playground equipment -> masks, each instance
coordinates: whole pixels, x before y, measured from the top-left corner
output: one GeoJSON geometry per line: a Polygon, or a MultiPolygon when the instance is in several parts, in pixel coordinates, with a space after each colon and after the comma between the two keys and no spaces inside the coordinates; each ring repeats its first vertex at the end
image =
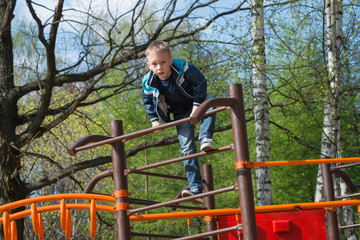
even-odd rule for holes
{"type": "Polygon", "coordinates": [[[42,213],[48,211],[60,211],[61,228],[65,233],[66,239],[71,237],[71,209],[88,209],[90,213],[90,237],[95,239],[96,231],[96,211],[114,212],[116,219],[117,240],[127,240],[135,236],[145,236],[157,238],[196,239],[243,239],[247,240],[266,239],[261,231],[271,232],[274,236],[280,236],[284,239],[300,239],[293,236],[299,236],[299,231],[293,231],[294,226],[298,229],[304,226],[302,219],[306,216],[317,216],[318,222],[318,234],[324,239],[339,240],[339,230],[349,227],[357,227],[357,225],[339,227],[336,218],[336,208],[343,206],[360,206],[360,200],[338,200],[358,195],[339,197],[335,199],[332,182],[332,172],[343,178],[351,190],[357,189],[349,178],[336,168],[330,169],[330,163],[341,163],[358,162],[341,167],[348,167],[360,164],[360,158],[325,159],[261,162],[250,162],[249,155],[242,91],[241,84],[231,84],[229,88],[229,98],[216,98],[205,101],[199,108],[193,117],[176,121],[155,127],[123,135],[122,121],[115,120],[110,122],[111,136],[93,135],[87,136],[80,139],[68,149],[68,153],[72,155],[84,150],[107,144],[112,145],[112,159],[113,169],[105,171],[97,175],[90,181],[83,194],[63,194],[35,197],[7,204],[0,206],[1,217],[0,222],[3,225],[5,240],[17,240],[16,220],[31,215],[34,231],[43,240],[44,236],[42,213]],[[127,169],[124,142],[126,141],[189,121],[195,124],[204,116],[226,110],[231,110],[231,115],[233,138],[233,144],[208,152],[201,152],[131,169],[127,169]],[[186,178],[143,171],[153,168],[182,161],[187,159],[209,155],[232,150],[235,154],[235,170],[237,174],[237,184],[224,188],[214,190],[211,165],[202,166],[204,187],[204,193],[194,196],[182,198],[178,195],[174,200],[163,202],[157,202],[130,198],[127,179],[129,174],[141,174],[174,179],[186,180],[186,178]],[[251,174],[251,167],[294,165],[321,164],[323,175],[325,202],[288,204],[283,205],[255,206],[251,174]],[[130,222],[180,218],[188,219],[201,216],[205,218],[207,232],[184,237],[155,234],[150,234],[131,232],[130,222]],[[239,196],[239,208],[229,209],[215,209],[214,195],[231,191],[237,191],[239,196]],[[102,178],[113,176],[114,184],[114,195],[110,196],[91,194],[93,188],[102,178]],[[162,207],[168,207],[174,209],[189,209],[193,211],[177,211],[168,213],[150,214],[137,215],[141,212],[162,207]],[[205,207],[183,206],[179,204],[202,196],[205,200],[205,207]],[[36,203],[60,200],[59,204],[42,207],[37,207],[36,203]],[[27,210],[11,214],[8,212],[23,206],[29,206],[27,210]],[[72,199],[80,199],[89,202],[78,204],[66,202],[72,199]],[[271,227],[264,229],[260,219],[272,223],[271,227]],[[146,206],[137,208],[130,208],[130,204],[146,206]],[[325,231],[325,227],[324,214],[327,219],[327,235],[325,231]],[[276,213],[276,217],[283,214],[281,218],[271,217],[271,213],[276,213]],[[111,203],[112,206],[102,205],[101,202],[111,203]],[[207,111],[210,107],[220,107],[214,110],[207,111]]]}

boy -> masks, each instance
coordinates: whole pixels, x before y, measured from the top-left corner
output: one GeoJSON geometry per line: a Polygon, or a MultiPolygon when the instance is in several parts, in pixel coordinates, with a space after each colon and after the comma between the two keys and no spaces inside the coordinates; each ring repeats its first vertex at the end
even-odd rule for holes
{"type": "MultiPolygon", "coordinates": [[[[172,121],[170,117],[171,112],[174,121],[191,116],[202,102],[215,96],[207,94],[207,80],[199,71],[196,67],[179,59],[173,59],[168,44],[162,41],[154,41],[148,47],[145,53],[147,60],[147,64],[150,70],[143,78],[143,100],[146,112],[149,117],[153,127],[160,125],[159,120],[166,123],[172,121]]],[[[198,159],[194,158],[184,161],[184,165],[190,188],[190,190],[182,190],[182,197],[190,196],[202,193],[203,188],[198,159]]],[[[178,136],[181,147],[180,152],[182,156],[197,153],[195,142],[194,126],[189,122],[176,126],[178,136]]],[[[200,141],[201,151],[209,151],[214,149],[212,142],[212,138],[215,125],[215,113],[213,115],[206,117],[201,121],[199,137],[200,141]]],[[[192,201],[196,203],[202,203],[203,199],[199,198],[192,201]]]]}

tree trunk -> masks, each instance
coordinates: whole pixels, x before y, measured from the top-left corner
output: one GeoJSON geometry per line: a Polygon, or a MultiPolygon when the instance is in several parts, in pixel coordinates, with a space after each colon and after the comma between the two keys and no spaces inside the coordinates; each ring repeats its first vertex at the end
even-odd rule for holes
{"type": "MultiPolygon", "coordinates": [[[[270,160],[270,148],[269,125],[269,120],[267,98],[266,71],[265,41],[264,34],[264,27],[263,4],[263,0],[252,0],[252,28],[251,33],[252,39],[253,61],[253,78],[254,88],[253,92],[254,98],[254,110],[256,134],[256,161],[261,162],[270,160]]],[[[262,206],[264,205],[272,205],[271,176],[271,172],[269,167],[262,168],[257,168],[256,173],[257,191],[258,205],[262,206]]]]}
{"type": "MultiPolygon", "coordinates": [[[[339,1],[335,1],[336,7],[335,11],[336,15],[336,31],[335,35],[336,41],[336,53],[337,63],[339,64],[338,69],[342,68],[340,64],[341,54],[341,48],[343,44],[343,33],[342,29],[343,9],[343,5],[341,0],[337,0],[339,1]]],[[[340,222],[345,225],[352,225],[355,223],[354,214],[354,210],[352,206],[347,206],[342,208],[341,213],[342,217],[340,222]]],[[[338,117],[336,123],[336,127],[338,130],[337,139],[336,144],[337,142],[337,157],[343,157],[342,153],[341,134],[340,110],[338,106],[337,111],[337,115],[338,117]]],[[[353,240],[357,239],[357,232],[355,228],[349,228],[345,230],[346,235],[346,239],[353,240]]],[[[350,192],[345,184],[342,180],[339,184],[339,191],[341,195],[346,195],[350,194],[350,192]]],[[[346,168],[342,170],[346,172],[346,168]]],[[[340,82],[340,76],[338,81],[340,82]]]]}
{"type": "MultiPolygon", "coordinates": [[[[340,95],[339,91],[340,85],[340,64],[341,48],[343,36],[342,31],[342,1],[334,0],[326,0],[326,7],[327,42],[328,58],[328,89],[325,95],[324,117],[321,150],[321,155],[333,158],[342,157],[341,153],[342,145],[341,147],[340,122],[340,108],[339,103],[340,95]]],[[[354,224],[353,208],[351,207],[338,208],[338,213],[339,223],[346,225],[354,224]]],[[[335,192],[338,195],[343,195],[347,194],[346,185],[337,178],[334,182],[335,192]]],[[[346,230],[347,239],[357,239],[356,232],[352,229],[346,230]]],[[[315,201],[321,201],[322,197],[319,190],[323,187],[317,184],[317,189],[315,197],[315,201]]],[[[340,231],[340,239],[344,238],[343,234],[340,231]]],[[[318,175],[318,184],[319,182],[319,173],[318,175]]]]}
{"type": "MultiPolygon", "coordinates": [[[[13,144],[16,138],[16,126],[18,122],[18,116],[17,101],[14,97],[13,91],[15,87],[14,85],[13,66],[13,48],[11,36],[11,23],[13,11],[15,5],[15,1],[8,1],[0,0],[0,22],[2,23],[0,31],[0,205],[25,198],[23,183],[19,176],[20,164],[19,154],[13,144]]],[[[22,233],[23,227],[23,221],[17,223],[18,233],[18,238],[23,239],[22,233]]],[[[3,229],[0,235],[1,240],[3,237],[3,229]]]]}

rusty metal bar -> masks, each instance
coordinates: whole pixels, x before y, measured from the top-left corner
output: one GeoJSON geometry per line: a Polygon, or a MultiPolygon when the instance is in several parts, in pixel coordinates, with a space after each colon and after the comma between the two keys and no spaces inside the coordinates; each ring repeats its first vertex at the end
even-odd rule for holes
{"type": "Polygon", "coordinates": [[[197,157],[201,157],[225,151],[233,149],[233,144],[223,147],[221,147],[217,149],[211,151],[205,152],[201,152],[193,154],[180,157],[164,161],[151,164],[144,166],[131,169],[126,169],[125,171],[125,175],[127,175],[133,172],[145,170],[153,168],[170,164],[182,161],[193,158],[197,157]]]}
{"type": "MultiPolygon", "coordinates": [[[[109,177],[113,175],[113,169],[108,169],[110,170],[106,170],[94,176],[89,182],[84,191],[84,193],[91,193],[97,183],[104,178],[109,177]]],[[[156,173],[141,171],[136,171],[133,173],[145,175],[154,176],[172,179],[188,181],[186,177],[169,175],[164,174],[156,173]]]]}
{"type": "Polygon", "coordinates": [[[360,163],[355,163],[351,164],[342,165],[335,167],[331,167],[330,170],[333,171],[339,169],[347,168],[351,167],[358,166],[360,165],[360,163]]]}
{"type": "Polygon", "coordinates": [[[186,240],[197,239],[201,239],[203,237],[214,236],[220,234],[234,231],[238,231],[243,230],[243,228],[241,224],[238,224],[238,225],[231,227],[225,228],[218,230],[217,230],[210,232],[202,233],[185,237],[180,238],[176,238],[176,240],[186,240]]]}
{"type": "Polygon", "coordinates": [[[353,182],[352,180],[346,172],[340,169],[336,169],[332,170],[330,168],[330,170],[332,174],[337,176],[337,177],[341,178],[341,179],[346,185],[350,192],[352,193],[356,191],[356,186],[353,182]]]}
{"type": "MultiPolygon", "coordinates": [[[[323,184],[324,196],[325,201],[333,201],[335,196],[334,191],[333,181],[332,174],[330,170],[330,164],[320,164],[322,175],[323,184]]],[[[328,233],[329,240],[340,240],[338,228],[337,213],[331,209],[326,214],[325,213],[327,221],[328,233]]]]}
{"type": "MultiPolygon", "coordinates": [[[[108,144],[111,144],[119,142],[124,142],[131,139],[143,136],[147,134],[152,133],[158,130],[162,130],[190,121],[190,118],[185,118],[179,120],[164,124],[154,127],[150,128],[119,136],[113,137],[98,135],[91,135],[81,138],[69,148],[67,150],[68,154],[72,156],[76,154],[77,152],[108,144]],[[91,142],[95,142],[91,144],[87,144],[91,142]],[[98,140],[101,139],[103,140],[98,140]]],[[[207,116],[219,112],[229,109],[226,107],[221,107],[216,109],[206,112],[204,116],[207,116]]],[[[222,98],[215,98],[213,99],[220,102],[224,101],[222,98]]]]}
{"type": "MultiPolygon", "coordinates": [[[[212,165],[208,164],[202,166],[203,180],[204,184],[204,192],[210,192],[214,190],[213,179],[212,169],[212,165]]],[[[212,231],[217,230],[217,224],[216,219],[215,219],[211,216],[206,216],[205,219],[207,232],[211,232],[212,231]]],[[[205,205],[208,210],[213,209],[215,209],[215,200],[214,195],[211,195],[204,198],[205,200],[205,205]]],[[[211,240],[215,240],[218,238],[215,236],[210,236],[209,239],[211,240]]]]}
{"type": "Polygon", "coordinates": [[[229,87],[229,96],[237,99],[237,105],[231,108],[231,114],[233,137],[234,141],[235,163],[237,175],[237,179],[239,194],[239,199],[243,228],[244,240],[257,240],[258,238],[256,219],[255,212],[255,206],[251,173],[251,169],[241,165],[242,162],[250,162],[248,143],[246,125],[245,113],[242,90],[241,84],[231,84],[229,87]]]}
{"type": "Polygon", "coordinates": [[[354,193],[356,194],[352,194],[341,196],[335,196],[335,200],[339,200],[344,199],[356,197],[360,196],[360,193],[354,193]]]}
{"type": "MultiPolygon", "coordinates": [[[[142,171],[136,170],[138,171],[133,171],[128,173],[133,173],[138,174],[152,176],[166,178],[179,180],[183,180],[187,181],[187,178],[186,177],[171,175],[162,174],[158,173],[142,171]]],[[[126,173],[129,172],[125,170],[126,173]]],[[[128,174],[124,174],[126,175],[128,174]]]]}
{"type": "Polygon", "coordinates": [[[129,214],[130,215],[140,212],[157,208],[162,207],[169,206],[169,205],[183,202],[188,201],[201,197],[206,197],[208,196],[226,192],[237,190],[237,185],[234,185],[232,186],[220,189],[205,193],[198,194],[196,195],[178,199],[173,200],[145,207],[139,208],[132,210],[128,210],[129,214]]]}
{"type": "Polygon", "coordinates": [[[213,98],[205,101],[201,104],[197,110],[190,118],[190,122],[195,125],[195,124],[199,123],[201,119],[205,116],[211,115],[214,110],[208,111],[209,108],[219,106],[233,106],[237,103],[236,99],[232,98],[213,98]]]}
{"type": "MultiPolygon", "coordinates": [[[[128,187],[127,176],[124,175],[124,171],[126,168],[126,158],[124,144],[123,142],[118,142],[112,145],[112,160],[113,168],[114,190],[116,213],[116,226],[117,236],[118,240],[131,239],[130,223],[129,218],[127,214],[128,205],[129,201],[128,196],[128,187]]],[[[123,125],[122,121],[118,120],[114,120],[110,122],[111,137],[114,137],[123,135],[123,125]]]]}
{"type": "Polygon", "coordinates": [[[351,224],[353,225],[339,226],[338,225],[338,230],[342,230],[350,228],[355,228],[360,227],[360,224],[351,224]]]}
{"type": "Polygon", "coordinates": [[[111,139],[113,138],[109,136],[97,135],[90,135],[82,137],[77,141],[77,142],[72,145],[71,146],[71,147],[67,149],[68,154],[71,155],[75,155],[77,151],[75,149],[84,145],[94,142],[100,142],[106,140],[111,139]]]}
{"type": "MultiPolygon", "coordinates": [[[[148,200],[133,198],[129,198],[129,203],[132,204],[145,205],[147,206],[157,204],[161,203],[157,201],[148,200]]],[[[205,210],[207,209],[203,207],[187,206],[175,204],[167,206],[167,207],[176,208],[184,209],[199,210],[205,210]]]]}
{"type": "Polygon", "coordinates": [[[104,171],[94,176],[88,183],[84,191],[84,193],[91,193],[95,186],[101,179],[112,176],[113,174],[113,169],[109,169],[109,170],[104,171]]]}
{"type": "Polygon", "coordinates": [[[131,232],[131,236],[141,237],[158,238],[166,238],[164,239],[178,238],[182,236],[171,235],[157,234],[138,233],[132,232],[131,232]]]}

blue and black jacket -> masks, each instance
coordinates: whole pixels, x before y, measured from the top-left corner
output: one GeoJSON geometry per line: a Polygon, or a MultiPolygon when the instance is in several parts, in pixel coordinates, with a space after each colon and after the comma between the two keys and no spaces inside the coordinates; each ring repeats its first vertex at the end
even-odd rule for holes
{"type": "MultiPolygon", "coordinates": [[[[177,74],[176,79],[176,85],[182,94],[184,98],[192,101],[194,105],[198,106],[205,100],[207,92],[207,80],[194,65],[188,63],[183,60],[178,59],[174,59],[171,67],[172,71],[172,74],[177,74]]],[[[171,121],[169,107],[165,100],[165,97],[161,93],[158,88],[160,79],[150,70],[144,77],[142,82],[143,90],[142,94],[143,100],[145,107],[146,112],[149,117],[151,122],[153,121],[160,120],[166,123],[171,121]]]]}

